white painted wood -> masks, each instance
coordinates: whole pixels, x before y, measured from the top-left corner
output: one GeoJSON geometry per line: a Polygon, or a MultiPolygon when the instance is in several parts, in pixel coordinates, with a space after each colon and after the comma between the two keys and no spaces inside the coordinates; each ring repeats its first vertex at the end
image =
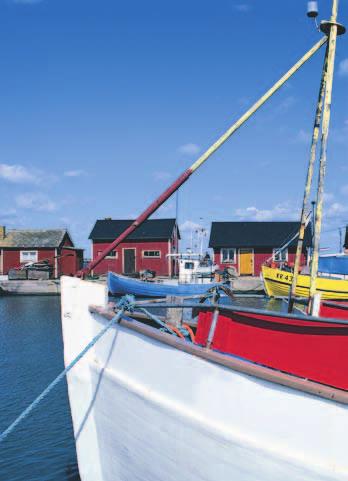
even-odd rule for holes
{"type": "MultiPolygon", "coordinates": [[[[86,359],[76,366],[68,377],[69,395],[75,431],[79,466],[82,481],[318,481],[348,480],[348,457],[346,451],[348,432],[348,419],[347,406],[240,373],[200,358],[118,325],[111,329],[98,343],[86,359]],[[79,433],[79,427],[87,412],[87,421],[79,433]]],[[[62,278],[62,304],[65,362],[69,362],[105,324],[104,318],[88,312],[88,304],[102,304],[106,302],[105,288],[101,285],[70,278],[62,278]]]]}

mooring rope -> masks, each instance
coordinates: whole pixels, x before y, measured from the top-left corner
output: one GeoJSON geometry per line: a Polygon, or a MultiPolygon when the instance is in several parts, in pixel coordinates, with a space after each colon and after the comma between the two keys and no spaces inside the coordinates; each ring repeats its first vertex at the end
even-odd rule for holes
{"type": "Polygon", "coordinates": [[[122,308],[109,322],[87,345],[69,365],[54,379],[34,401],[26,408],[6,430],[1,433],[0,438],[0,443],[5,440],[10,433],[26,418],[66,375],[82,358],[96,343],[108,330],[113,325],[119,322],[121,318],[124,313],[124,308],[122,308]]]}
{"type": "Polygon", "coordinates": [[[172,334],[176,336],[178,336],[178,334],[170,327],[164,322],[156,316],[152,314],[146,309],[142,307],[139,307],[137,306],[138,309],[146,315],[154,322],[160,325],[167,330],[172,334]]]}

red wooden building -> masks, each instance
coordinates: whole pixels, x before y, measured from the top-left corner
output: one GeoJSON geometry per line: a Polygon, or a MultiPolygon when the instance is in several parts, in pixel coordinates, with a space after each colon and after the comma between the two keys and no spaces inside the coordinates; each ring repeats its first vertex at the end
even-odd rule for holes
{"type": "MultiPolygon", "coordinates": [[[[168,257],[167,254],[177,253],[180,236],[176,221],[176,219],[151,219],[146,221],[140,226],[123,242],[102,261],[94,270],[94,274],[99,275],[111,271],[128,275],[147,269],[155,271],[157,275],[166,276],[170,276],[174,274],[175,264],[172,258],[168,257]]],[[[97,220],[89,237],[92,241],[92,257],[94,259],[119,235],[134,221],[130,220],[113,220],[109,218],[102,220],[97,220]]]]}
{"type": "Polygon", "coordinates": [[[0,226],[0,274],[7,275],[10,269],[20,267],[31,262],[38,262],[47,261],[51,268],[52,278],[57,278],[63,275],[73,275],[82,267],[83,259],[83,250],[74,247],[71,237],[66,229],[26,230],[11,230],[7,232],[5,226],[0,226]]]}
{"type": "MultiPolygon", "coordinates": [[[[236,269],[239,275],[259,276],[262,264],[267,260],[273,257],[274,262],[294,262],[297,241],[295,240],[284,250],[280,253],[276,251],[294,236],[299,229],[299,222],[278,222],[213,222],[212,224],[209,245],[214,251],[214,261],[221,269],[232,266],[236,269]]],[[[307,251],[311,244],[312,238],[310,225],[308,225],[305,232],[304,247],[301,261],[305,265],[307,258],[307,251]]]]}

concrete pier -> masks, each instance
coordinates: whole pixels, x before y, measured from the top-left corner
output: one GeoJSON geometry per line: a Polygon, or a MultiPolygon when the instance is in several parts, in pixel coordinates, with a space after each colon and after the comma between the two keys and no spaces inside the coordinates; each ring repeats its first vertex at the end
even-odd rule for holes
{"type": "Polygon", "coordinates": [[[60,281],[58,280],[0,280],[0,295],[60,295],[60,281]]]}

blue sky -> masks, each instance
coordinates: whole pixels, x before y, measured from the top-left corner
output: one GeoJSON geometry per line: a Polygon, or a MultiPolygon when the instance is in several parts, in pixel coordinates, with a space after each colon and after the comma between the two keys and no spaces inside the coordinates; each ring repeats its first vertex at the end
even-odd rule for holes
{"type": "MultiPolygon", "coordinates": [[[[113,0],[0,0],[0,184],[0,222],[11,228],[68,227],[76,244],[89,249],[88,235],[96,218],[133,218],[201,153],[319,39],[320,35],[306,16],[306,0],[266,1],[145,1],[120,2],[113,0]]],[[[208,228],[212,220],[296,220],[301,202],[324,48],[188,181],[179,193],[179,220],[185,239],[189,238],[192,226],[202,225],[208,228]]],[[[348,224],[348,35],[338,41],[328,159],[323,247],[338,248],[338,227],[348,224]]],[[[175,199],[170,199],[156,215],[163,217],[175,216],[175,199]]],[[[331,0],[320,0],[320,18],[330,17],[331,0]]],[[[339,20],[348,25],[348,5],[341,1],[339,20]]]]}

